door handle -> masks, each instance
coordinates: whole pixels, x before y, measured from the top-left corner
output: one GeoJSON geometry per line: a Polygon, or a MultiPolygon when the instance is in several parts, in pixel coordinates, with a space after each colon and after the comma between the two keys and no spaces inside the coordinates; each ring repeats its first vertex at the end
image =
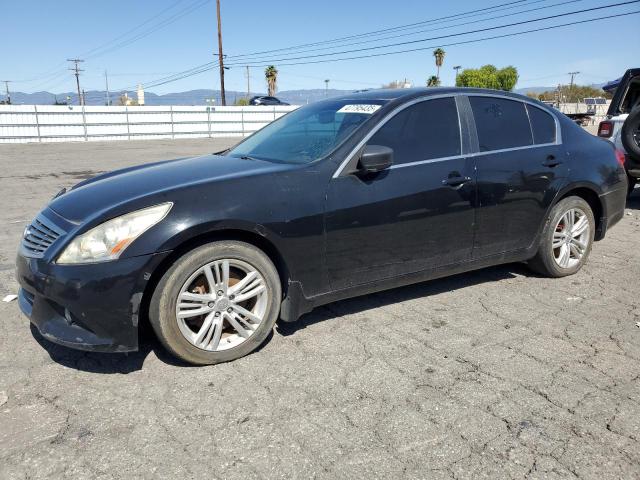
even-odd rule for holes
{"type": "Polygon", "coordinates": [[[549,155],[546,159],[542,164],[543,166],[552,168],[562,164],[562,161],[558,160],[554,155],[549,155]]]}
{"type": "Polygon", "coordinates": [[[448,186],[454,187],[458,187],[466,183],[470,182],[473,178],[466,176],[451,176],[446,179],[442,180],[442,184],[448,186]]]}

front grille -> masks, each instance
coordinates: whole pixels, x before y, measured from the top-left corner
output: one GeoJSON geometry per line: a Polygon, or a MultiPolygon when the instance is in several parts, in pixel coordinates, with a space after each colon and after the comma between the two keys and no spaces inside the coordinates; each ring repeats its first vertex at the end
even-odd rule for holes
{"type": "Polygon", "coordinates": [[[25,230],[22,242],[22,253],[26,256],[34,258],[41,258],[52,243],[60,237],[64,232],[45,217],[40,214],[25,230]]]}

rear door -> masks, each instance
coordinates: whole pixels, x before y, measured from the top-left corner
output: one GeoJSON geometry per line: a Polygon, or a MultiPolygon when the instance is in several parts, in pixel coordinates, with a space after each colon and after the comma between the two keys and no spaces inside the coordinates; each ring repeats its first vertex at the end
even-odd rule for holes
{"type": "Polygon", "coordinates": [[[529,247],[535,239],[537,232],[556,193],[566,181],[567,169],[557,121],[549,112],[533,104],[501,96],[481,95],[472,95],[468,97],[477,133],[477,149],[476,160],[478,191],[477,229],[473,252],[474,259],[506,253],[529,247]]]}
{"type": "Polygon", "coordinates": [[[340,174],[331,180],[327,193],[326,222],[327,267],[332,288],[336,290],[470,259],[473,242],[473,234],[475,186],[473,179],[473,158],[465,157],[456,102],[454,97],[426,99],[407,106],[386,122],[368,139],[367,144],[386,146],[394,150],[394,164],[388,169],[372,177],[361,177],[356,174],[340,174]]]}

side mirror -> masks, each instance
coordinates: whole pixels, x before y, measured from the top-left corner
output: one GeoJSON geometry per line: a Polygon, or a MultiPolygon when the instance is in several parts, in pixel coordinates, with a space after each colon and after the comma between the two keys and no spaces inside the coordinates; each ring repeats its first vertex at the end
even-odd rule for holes
{"type": "Polygon", "coordinates": [[[393,150],[388,147],[376,145],[367,145],[364,149],[358,163],[358,171],[362,173],[377,173],[390,167],[393,163],[393,150]]]}

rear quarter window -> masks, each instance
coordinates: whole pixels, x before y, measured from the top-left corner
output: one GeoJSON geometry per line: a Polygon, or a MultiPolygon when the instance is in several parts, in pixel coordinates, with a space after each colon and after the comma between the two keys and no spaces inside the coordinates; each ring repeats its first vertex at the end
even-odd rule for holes
{"type": "Polygon", "coordinates": [[[526,107],[528,111],[535,144],[542,144],[555,143],[556,139],[556,126],[555,121],[552,115],[533,105],[527,104],[526,107]]]}
{"type": "Polygon", "coordinates": [[[479,143],[479,147],[481,152],[528,146],[533,144],[531,129],[525,105],[523,102],[495,97],[470,96],[469,99],[475,120],[479,143]]]}

